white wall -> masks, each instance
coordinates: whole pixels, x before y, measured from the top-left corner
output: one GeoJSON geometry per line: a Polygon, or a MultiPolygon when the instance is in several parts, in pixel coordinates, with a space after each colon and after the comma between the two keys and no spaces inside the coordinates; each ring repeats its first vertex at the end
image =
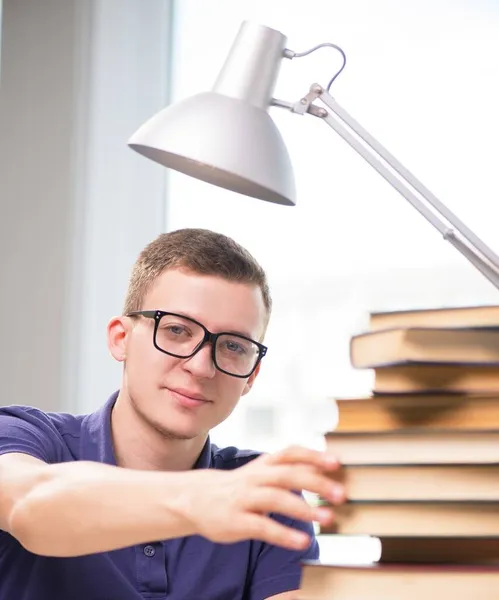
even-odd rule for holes
{"type": "Polygon", "coordinates": [[[164,172],[127,148],[127,139],[142,122],[168,102],[168,90],[171,13],[170,0],[92,0],[4,0],[3,8],[0,102],[0,404],[28,403],[49,409],[88,411],[101,404],[119,384],[120,371],[106,352],[105,327],[110,315],[120,312],[130,268],[141,248],[163,229],[165,204],[164,172]]]}

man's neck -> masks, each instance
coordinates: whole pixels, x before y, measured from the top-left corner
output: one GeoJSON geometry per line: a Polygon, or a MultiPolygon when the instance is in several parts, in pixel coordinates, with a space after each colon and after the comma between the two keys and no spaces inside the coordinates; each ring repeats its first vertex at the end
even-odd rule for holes
{"type": "Polygon", "coordinates": [[[143,419],[136,413],[128,399],[120,393],[111,414],[111,430],[114,449],[117,465],[126,468],[146,470],[180,471],[191,469],[196,462],[205,444],[207,436],[202,436],[191,439],[171,439],[166,437],[143,419]]]}

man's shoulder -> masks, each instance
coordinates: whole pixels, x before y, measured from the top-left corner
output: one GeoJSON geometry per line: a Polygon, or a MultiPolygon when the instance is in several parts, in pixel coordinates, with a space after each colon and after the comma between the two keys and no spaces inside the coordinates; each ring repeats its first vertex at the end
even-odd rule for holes
{"type": "Polygon", "coordinates": [[[7,417],[4,421],[8,427],[12,427],[15,422],[20,431],[32,432],[36,430],[46,435],[67,436],[79,436],[83,416],[62,412],[47,412],[35,407],[27,405],[0,406],[0,425],[2,422],[2,417],[7,417]]]}
{"type": "Polygon", "coordinates": [[[258,451],[249,449],[241,449],[231,446],[223,448],[220,448],[213,444],[211,445],[212,453],[212,464],[214,468],[225,470],[234,469],[243,466],[261,455],[263,453],[258,451]]]}

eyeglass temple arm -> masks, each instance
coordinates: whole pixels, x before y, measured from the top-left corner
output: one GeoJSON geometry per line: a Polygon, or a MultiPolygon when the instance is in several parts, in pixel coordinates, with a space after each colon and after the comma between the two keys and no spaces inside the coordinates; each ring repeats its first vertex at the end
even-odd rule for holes
{"type": "Polygon", "coordinates": [[[147,310],[145,311],[134,311],[128,312],[125,316],[131,317],[132,316],[143,316],[147,318],[152,318],[153,320],[156,316],[157,311],[155,310],[147,310]]]}
{"type": "Polygon", "coordinates": [[[320,84],[313,84],[306,96],[296,103],[273,99],[271,105],[290,110],[298,114],[308,113],[322,119],[333,129],[417,210],[441,233],[444,239],[448,241],[472,263],[495,287],[499,289],[499,257],[427,188],[347,112],[334,99],[320,84]],[[321,101],[331,110],[312,104],[316,99],[321,101]]]}

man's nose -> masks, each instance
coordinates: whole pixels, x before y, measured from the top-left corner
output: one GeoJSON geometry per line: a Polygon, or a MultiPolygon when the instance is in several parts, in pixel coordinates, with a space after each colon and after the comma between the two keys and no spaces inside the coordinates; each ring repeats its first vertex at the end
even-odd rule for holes
{"type": "Polygon", "coordinates": [[[216,373],[216,368],[213,361],[212,352],[212,347],[210,343],[205,343],[195,355],[185,360],[184,363],[185,368],[197,377],[212,378],[216,373]]]}

